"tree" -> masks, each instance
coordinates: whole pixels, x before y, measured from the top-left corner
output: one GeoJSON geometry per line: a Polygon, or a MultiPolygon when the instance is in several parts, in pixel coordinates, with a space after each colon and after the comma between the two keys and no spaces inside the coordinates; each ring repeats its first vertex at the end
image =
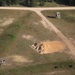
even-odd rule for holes
{"type": "Polygon", "coordinates": [[[12,3],[12,1],[10,0],[6,0],[7,5],[11,5],[12,3]]]}
{"type": "Polygon", "coordinates": [[[6,6],[6,0],[0,0],[0,6],[6,6]]]}
{"type": "Polygon", "coordinates": [[[6,1],[2,1],[2,6],[6,6],[6,1]]]}
{"type": "Polygon", "coordinates": [[[39,0],[25,0],[25,5],[31,7],[37,6],[37,1],[39,0]]]}
{"type": "Polygon", "coordinates": [[[75,0],[70,0],[70,5],[74,5],[73,6],[75,5],[75,0]]]}
{"type": "Polygon", "coordinates": [[[2,6],[2,0],[0,0],[0,6],[2,6]]]}
{"type": "Polygon", "coordinates": [[[19,2],[19,0],[11,0],[12,4],[18,4],[19,2]]]}
{"type": "Polygon", "coordinates": [[[75,5],[75,0],[53,0],[56,2],[60,4],[71,5],[75,5]]]}
{"type": "Polygon", "coordinates": [[[44,6],[45,2],[41,0],[40,5],[40,6],[44,6]]]}
{"type": "Polygon", "coordinates": [[[30,6],[32,7],[37,6],[37,0],[30,0],[30,6]]]}

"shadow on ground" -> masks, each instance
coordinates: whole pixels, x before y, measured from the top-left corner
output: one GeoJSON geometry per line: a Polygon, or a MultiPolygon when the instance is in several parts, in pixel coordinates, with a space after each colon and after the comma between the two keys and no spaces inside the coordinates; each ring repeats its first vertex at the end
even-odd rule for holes
{"type": "Polygon", "coordinates": [[[46,16],[49,18],[56,18],[56,16],[46,16]]]}

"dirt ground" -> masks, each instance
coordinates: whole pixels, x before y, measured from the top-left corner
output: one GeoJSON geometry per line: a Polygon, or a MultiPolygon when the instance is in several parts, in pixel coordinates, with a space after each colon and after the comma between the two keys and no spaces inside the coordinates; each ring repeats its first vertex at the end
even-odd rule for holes
{"type": "Polygon", "coordinates": [[[36,39],[34,36],[30,35],[23,34],[22,37],[22,38],[27,40],[34,41],[35,43],[36,39]]]}
{"type": "Polygon", "coordinates": [[[40,52],[40,54],[45,54],[57,52],[63,52],[65,50],[66,46],[63,42],[59,41],[47,41],[43,42],[37,43],[37,45],[33,45],[32,48],[36,50],[38,52],[40,52]]]}
{"type": "Polygon", "coordinates": [[[1,21],[3,22],[0,24],[0,26],[2,26],[3,27],[10,24],[14,21],[14,18],[9,18],[1,21]]]}
{"type": "Polygon", "coordinates": [[[43,44],[44,52],[41,52],[41,54],[48,53],[58,52],[62,52],[65,48],[65,44],[61,43],[63,42],[57,41],[53,41],[49,42],[43,42],[43,44]]]}
{"type": "Polygon", "coordinates": [[[34,61],[26,57],[19,55],[12,55],[10,56],[4,57],[4,58],[6,61],[5,65],[1,65],[3,68],[3,66],[7,67],[8,66],[21,65],[27,63],[32,62],[34,61]]]}

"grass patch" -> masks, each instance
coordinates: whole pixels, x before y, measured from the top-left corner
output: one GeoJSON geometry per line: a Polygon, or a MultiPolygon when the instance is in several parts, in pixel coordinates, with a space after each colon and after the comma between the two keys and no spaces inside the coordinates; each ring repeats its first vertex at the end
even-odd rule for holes
{"type": "Polygon", "coordinates": [[[45,7],[59,7],[59,4],[58,4],[54,2],[45,2],[44,8],[45,7]]]}
{"type": "Polygon", "coordinates": [[[12,41],[16,38],[16,34],[20,29],[20,27],[21,25],[17,23],[15,23],[11,25],[7,28],[5,30],[1,36],[0,37],[0,46],[1,44],[0,50],[3,55],[4,52],[11,42],[14,42],[12,41]]]}
{"type": "MultiPolygon", "coordinates": [[[[2,54],[7,54],[5,53],[9,51],[10,56],[12,54],[22,54],[26,55],[24,54],[29,55],[27,54],[26,53],[30,52],[28,53],[32,52],[31,48],[29,48],[29,45],[35,42],[31,41],[29,41],[25,39],[22,38],[22,35],[25,34],[30,35],[36,38],[38,40],[34,41],[37,42],[45,40],[59,40],[59,39],[56,34],[52,31],[51,32],[45,28],[44,28],[42,24],[40,23],[41,19],[37,14],[36,16],[36,13],[28,11],[25,12],[25,11],[20,12],[22,11],[13,11],[13,14],[12,11],[8,10],[1,10],[0,14],[3,14],[1,15],[0,16],[1,17],[5,18],[9,18],[13,17],[15,20],[13,23],[8,26],[4,27],[3,26],[4,31],[3,33],[0,37],[0,45],[1,45],[0,49],[1,53],[0,56],[2,56],[2,54]],[[38,25],[35,25],[34,22],[38,23],[38,25]],[[24,51],[26,51],[26,52],[25,54],[24,51]]],[[[35,53],[34,50],[33,53],[35,53]]]]}
{"type": "MultiPolygon", "coordinates": [[[[13,55],[18,55],[22,56],[26,58],[26,57],[32,60],[33,60],[33,62],[25,63],[22,65],[18,65],[19,64],[17,61],[17,64],[15,62],[11,62],[12,66],[11,64],[11,67],[5,67],[5,69],[1,69],[2,74],[5,75],[18,75],[25,74],[23,75],[33,74],[31,75],[35,74],[39,73],[39,74],[47,72],[50,72],[50,70],[55,70],[53,69],[57,70],[53,67],[58,66],[60,70],[59,63],[60,65],[60,67],[62,63],[60,62],[64,61],[63,63],[67,61],[67,63],[70,59],[69,55],[68,55],[64,53],[58,53],[43,55],[38,54],[36,51],[33,50],[28,46],[34,43],[34,40],[28,40],[21,37],[24,35],[24,34],[33,36],[36,40],[35,42],[37,42],[47,40],[60,40],[58,36],[52,31],[50,32],[48,29],[44,28],[42,24],[40,23],[41,19],[36,13],[29,11],[16,11],[2,10],[0,13],[1,14],[3,13],[3,15],[1,15],[0,16],[8,18],[8,17],[11,18],[9,17],[14,17],[15,21],[10,25],[5,27],[3,27],[4,31],[2,35],[0,37],[0,57],[5,57],[13,55]],[[37,24],[37,25],[35,24],[36,22],[37,24]]],[[[69,67],[70,65],[73,69],[74,68],[72,64],[69,64],[69,67]]],[[[67,66],[66,69],[68,68],[67,66]]]]}
{"type": "Polygon", "coordinates": [[[31,75],[35,74],[46,73],[52,71],[58,70],[61,69],[59,70],[64,69],[62,70],[67,69],[68,70],[75,69],[75,62],[74,62],[71,60],[67,61],[63,61],[56,63],[50,63],[42,64],[38,64],[34,66],[22,67],[13,69],[15,68],[12,69],[6,70],[5,71],[3,74],[4,75],[8,75],[12,74],[10,75],[16,74],[17,75],[21,75],[22,72],[24,75],[28,75],[31,74],[31,75]],[[69,67],[70,63],[72,66],[73,67],[69,67]]]}
{"type": "Polygon", "coordinates": [[[74,40],[75,36],[74,34],[75,34],[74,30],[75,28],[75,11],[73,10],[67,10],[69,11],[65,10],[67,11],[62,10],[64,11],[59,11],[61,14],[61,18],[60,19],[54,18],[50,18],[47,16],[55,16],[56,12],[59,12],[57,11],[43,11],[43,13],[55,26],[60,30],[61,30],[62,33],[69,38],[73,38],[74,40]]]}

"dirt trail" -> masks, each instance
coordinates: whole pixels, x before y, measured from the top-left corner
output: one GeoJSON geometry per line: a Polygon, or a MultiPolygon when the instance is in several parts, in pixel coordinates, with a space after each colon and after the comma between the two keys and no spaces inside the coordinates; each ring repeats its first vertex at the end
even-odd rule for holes
{"type": "Polygon", "coordinates": [[[73,54],[75,55],[75,49],[74,45],[70,42],[70,40],[63,35],[51,22],[47,20],[47,19],[41,12],[41,11],[46,10],[75,10],[75,7],[54,7],[48,8],[50,7],[46,8],[48,7],[40,8],[29,8],[25,7],[27,8],[23,7],[0,7],[0,9],[4,9],[13,10],[28,10],[36,12],[42,19],[43,20],[48,24],[45,25],[47,25],[49,30],[50,30],[50,26],[54,31],[66,44],[73,54]]]}
{"type": "Polygon", "coordinates": [[[0,7],[0,9],[4,9],[8,10],[6,9],[11,10],[27,10],[36,11],[40,10],[38,11],[49,10],[75,10],[75,7],[36,7],[38,8],[32,7],[33,8],[29,7],[31,8],[27,7],[0,7]]]}

